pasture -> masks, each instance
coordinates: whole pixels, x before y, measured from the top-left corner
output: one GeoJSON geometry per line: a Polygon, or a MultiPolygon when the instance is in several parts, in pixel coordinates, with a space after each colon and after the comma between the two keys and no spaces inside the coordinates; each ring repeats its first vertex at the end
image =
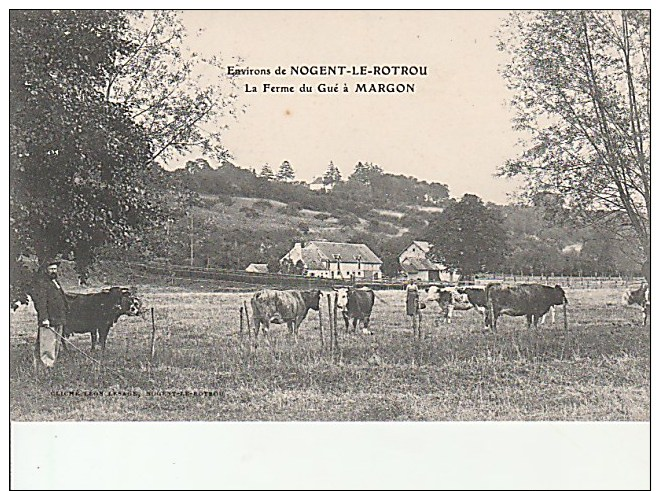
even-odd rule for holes
{"type": "MultiPolygon", "coordinates": [[[[377,291],[371,325],[375,335],[347,335],[339,318],[339,351],[333,359],[328,348],[320,350],[317,312],[311,311],[301,326],[299,344],[290,344],[285,326],[271,325],[270,346],[261,341],[256,351],[239,331],[239,307],[245,299],[249,305],[250,292],[200,292],[165,286],[139,287],[147,311],[154,306],[157,331],[156,354],[153,365],[149,364],[151,317],[122,317],[110,332],[101,370],[76,350],[63,353],[52,373],[35,376],[31,365],[37,318],[32,306],[22,306],[10,316],[10,413],[14,421],[419,421],[530,421],[534,420],[591,421],[648,421],[650,417],[650,327],[642,325],[643,315],[639,309],[620,305],[621,289],[568,289],[569,333],[564,333],[561,309],[557,311],[557,323],[528,331],[524,318],[502,317],[497,335],[482,333],[482,318],[476,311],[456,312],[453,324],[434,323],[434,307],[424,310],[423,327],[427,336],[419,342],[414,342],[402,291],[377,291]]],[[[91,354],[89,334],[69,338],[84,354],[101,358],[99,350],[91,354]]],[[[323,324],[328,327],[328,308],[325,296],[322,301],[323,324]]]]}

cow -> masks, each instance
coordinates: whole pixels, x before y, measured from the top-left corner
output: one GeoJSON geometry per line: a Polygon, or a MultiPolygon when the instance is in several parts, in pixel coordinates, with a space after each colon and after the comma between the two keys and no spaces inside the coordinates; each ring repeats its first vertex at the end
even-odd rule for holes
{"type": "Polygon", "coordinates": [[[643,307],[646,302],[646,294],[648,290],[648,284],[642,284],[638,289],[624,292],[623,296],[622,301],[624,305],[638,305],[643,307]]]}
{"type": "Polygon", "coordinates": [[[366,334],[373,334],[369,330],[369,323],[374,303],[375,297],[374,291],[366,287],[354,288],[343,287],[336,289],[335,300],[337,308],[341,310],[345,324],[346,332],[349,332],[349,320],[352,319],[353,323],[353,332],[357,333],[357,326],[359,321],[362,321],[362,332],[366,334]]]}
{"type": "Polygon", "coordinates": [[[252,296],[251,301],[255,331],[255,347],[257,343],[257,339],[262,323],[264,327],[264,334],[267,335],[271,323],[280,324],[287,323],[289,334],[293,335],[294,341],[297,342],[298,330],[310,309],[318,311],[321,294],[320,290],[301,291],[297,290],[279,290],[265,289],[257,292],[252,296]]]}
{"type": "Polygon", "coordinates": [[[96,293],[82,294],[66,293],[69,306],[69,311],[66,324],[63,330],[63,336],[68,337],[74,333],[90,333],[92,343],[91,347],[92,351],[97,347],[97,337],[103,351],[105,350],[107,337],[111,328],[122,315],[135,316],[140,315],[142,311],[142,303],[133,290],[123,287],[112,287],[96,293]]]}
{"type": "Polygon", "coordinates": [[[644,308],[644,324],[645,326],[650,315],[650,291],[647,284],[642,284],[638,289],[631,291],[626,291],[623,295],[622,301],[624,305],[638,305],[644,308]]]}
{"type": "Polygon", "coordinates": [[[470,294],[475,295],[472,291],[468,294],[467,288],[444,287],[432,285],[426,288],[428,302],[437,302],[444,317],[446,322],[450,323],[453,316],[453,311],[456,310],[466,311],[471,309],[476,306],[470,299],[470,294]]]}
{"type": "Polygon", "coordinates": [[[567,328],[566,307],[568,301],[564,290],[558,284],[554,287],[538,284],[522,284],[507,286],[497,283],[490,283],[486,288],[487,307],[486,316],[486,330],[491,326],[495,333],[497,326],[497,318],[503,314],[514,316],[526,316],[528,327],[538,327],[538,319],[547,313],[553,305],[564,305],[564,314],[565,328],[567,328]]]}
{"type": "Polygon", "coordinates": [[[478,311],[482,314],[485,314],[487,305],[486,291],[485,287],[479,286],[469,286],[467,287],[461,287],[457,288],[458,292],[467,296],[468,302],[478,311]]]}

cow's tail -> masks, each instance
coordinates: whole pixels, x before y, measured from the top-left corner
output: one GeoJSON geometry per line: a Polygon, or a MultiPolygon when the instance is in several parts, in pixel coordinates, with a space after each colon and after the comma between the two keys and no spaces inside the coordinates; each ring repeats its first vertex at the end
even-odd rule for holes
{"type": "Polygon", "coordinates": [[[374,297],[375,300],[377,300],[382,303],[386,305],[389,305],[389,302],[386,301],[380,298],[380,297],[374,294],[376,293],[372,291],[372,293],[374,297]]]}

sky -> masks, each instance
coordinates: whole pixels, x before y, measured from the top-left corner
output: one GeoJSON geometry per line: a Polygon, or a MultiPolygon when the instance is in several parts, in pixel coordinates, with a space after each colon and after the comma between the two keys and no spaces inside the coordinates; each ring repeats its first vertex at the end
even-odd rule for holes
{"type": "Polygon", "coordinates": [[[447,184],[452,198],[473,192],[488,201],[504,204],[518,183],[493,176],[499,166],[517,154],[516,141],[520,136],[511,129],[511,113],[506,104],[509,95],[497,67],[507,60],[497,49],[494,34],[507,13],[502,11],[183,11],[182,20],[190,33],[200,33],[188,39],[192,49],[208,56],[220,55],[227,66],[271,69],[271,75],[237,77],[239,100],[247,109],[224,133],[224,144],[240,167],[260,169],[265,162],[275,169],[286,159],[294,166],[296,178],[308,181],[323,174],[331,160],[347,178],[358,161],[375,163],[388,172],[447,184]],[[283,76],[273,74],[278,65],[290,72],[291,66],[317,66],[376,67],[391,66],[426,67],[427,76],[392,76],[373,75],[283,76]],[[358,83],[414,83],[414,93],[359,93],[355,90],[358,83]],[[318,83],[346,85],[349,93],[322,93],[317,90],[318,83]],[[295,93],[263,92],[264,82],[276,86],[294,86],[295,93]],[[297,90],[302,83],[310,85],[314,92],[302,93],[297,90]],[[246,92],[246,85],[256,88],[258,92],[246,92]]]}

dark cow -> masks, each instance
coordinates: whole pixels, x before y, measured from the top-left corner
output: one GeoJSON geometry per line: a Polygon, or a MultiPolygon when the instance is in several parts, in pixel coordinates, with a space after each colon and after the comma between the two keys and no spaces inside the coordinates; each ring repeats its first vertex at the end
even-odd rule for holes
{"type": "Polygon", "coordinates": [[[299,327],[310,309],[319,311],[320,290],[303,291],[293,290],[286,291],[265,289],[255,293],[251,300],[255,330],[255,345],[262,323],[264,327],[264,332],[266,336],[271,323],[280,324],[286,323],[288,325],[289,333],[293,335],[295,341],[297,341],[299,327]]]}
{"type": "Polygon", "coordinates": [[[644,325],[646,325],[648,318],[650,314],[650,292],[647,284],[642,284],[638,289],[631,291],[626,291],[623,296],[622,300],[625,305],[637,305],[643,307],[645,316],[644,317],[644,325]]]}
{"type": "Polygon", "coordinates": [[[96,347],[97,337],[104,351],[109,330],[122,315],[135,316],[141,314],[141,302],[131,289],[122,287],[111,287],[100,292],[87,294],[76,294],[68,293],[69,312],[66,325],[63,332],[63,337],[68,337],[73,333],[91,333],[92,351],[96,347]]]}
{"type": "MultiPolygon", "coordinates": [[[[470,303],[479,313],[483,314],[485,319],[487,312],[486,286],[470,286],[468,287],[461,287],[457,289],[458,292],[466,295],[470,303]]],[[[555,324],[555,306],[550,306],[549,313],[551,317],[551,323],[555,324]]],[[[540,324],[544,324],[546,319],[547,314],[545,314],[539,320],[540,324]]]]}
{"type": "Polygon", "coordinates": [[[368,328],[375,298],[374,291],[366,287],[359,288],[340,288],[336,289],[335,301],[338,309],[340,309],[345,323],[346,332],[349,332],[349,320],[353,319],[353,332],[357,333],[357,325],[360,320],[363,323],[362,332],[366,334],[371,334],[368,328]]]}
{"type": "Polygon", "coordinates": [[[549,311],[552,306],[559,305],[564,305],[565,326],[567,329],[566,310],[567,298],[563,289],[558,284],[554,287],[538,284],[523,284],[508,286],[497,283],[491,283],[486,288],[487,305],[486,318],[486,327],[491,326],[496,331],[498,317],[503,314],[514,316],[526,316],[529,328],[533,324],[537,328],[539,319],[549,311]]]}

